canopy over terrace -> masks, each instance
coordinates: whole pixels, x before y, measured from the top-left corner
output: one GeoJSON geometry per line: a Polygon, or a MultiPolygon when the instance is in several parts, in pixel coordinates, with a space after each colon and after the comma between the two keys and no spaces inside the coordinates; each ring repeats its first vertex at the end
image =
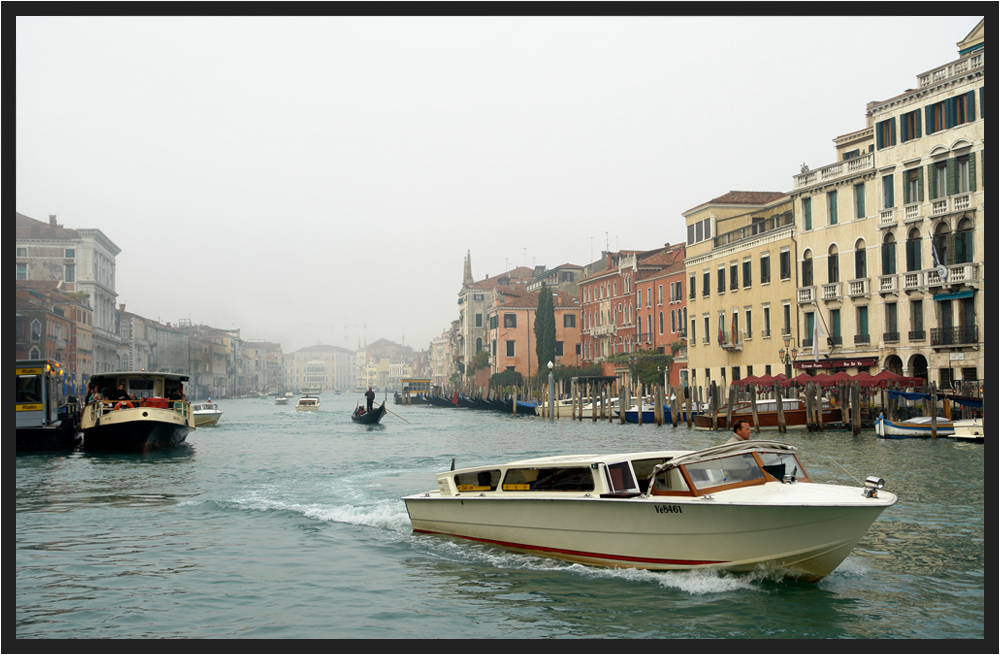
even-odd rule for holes
{"type": "Polygon", "coordinates": [[[737,386],[771,386],[777,381],[782,387],[803,386],[811,382],[822,387],[834,386],[843,382],[847,383],[858,382],[861,387],[875,387],[886,388],[890,384],[913,387],[921,385],[926,381],[922,378],[902,376],[887,370],[883,370],[876,377],[864,372],[853,375],[841,372],[828,376],[823,374],[815,375],[804,373],[794,378],[788,379],[782,374],[775,376],[749,376],[736,382],[737,386]]]}

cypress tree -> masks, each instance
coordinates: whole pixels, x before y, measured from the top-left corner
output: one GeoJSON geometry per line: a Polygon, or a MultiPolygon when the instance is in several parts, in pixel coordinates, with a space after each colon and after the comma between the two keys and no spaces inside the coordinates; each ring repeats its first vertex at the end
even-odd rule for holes
{"type": "Polygon", "coordinates": [[[555,364],[555,353],[556,337],[554,307],[552,295],[543,283],[539,295],[538,304],[535,316],[534,331],[536,342],[536,351],[539,375],[547,374],[547,364],[550,360],[555,364]]]}

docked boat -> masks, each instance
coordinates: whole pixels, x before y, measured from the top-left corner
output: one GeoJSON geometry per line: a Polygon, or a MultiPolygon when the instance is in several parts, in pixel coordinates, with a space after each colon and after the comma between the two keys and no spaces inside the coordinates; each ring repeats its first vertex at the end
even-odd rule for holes
{"type": "Polygon", "coordinates": [[[196,428],[205,427],[213,427],[217,425],[223,413],[218,407],[219,406],[210,399],[206,402],[192,404],[192,408],[195,418],[195,424],[196,428]]]}
{"type": "MultiPolygon", "coordinates": [[[[782,410],[786,429],[796,429],[805,428],[809,425],[805,401],[801,398],[784,398],[782,402],[782,410]]],[[[780,425],[776,399],[765,399],[756,402],[759,429],[778,429],[780,425]]],[[[841,410],[824,398],[822,413],[823,424],[827,425],[842,422],[841,410]]],[[[734,422],[738,419],[746,419],[753,425],[753,410],[749,401],[743,401],[733,405],[732,418],[734,422]]],[[[709,412],[694,415],[694,426],[699,429],[712,429],[712,416],[709,412]]],[[[716,413],[718,429],[728,430],[728,408],[722,408],[716,413]]]]}
{"type": "Polygon", "coordinates": [[[299,399],[296,404],[296,411],[318,411],[320,406],[320,401],[318,397],[307,395],[305,395],[299,399]]]}
{"type": "Polygon", "coordinates": [[[763,568],[808,581],[821,580],[844,560],[880,513],[897,502],[897,496],[883,490],[884,480],[869,476],[863,488],[815,483],[790,445],[775,441],[752,440],[693,451],[667,451],[540,458],[447,471],[436,475],[437,489],[403,498],[414,532],[462,538],[585,564],[667,570],[706,569],[749,571],[763,568]]]}
{"type": "Polygon", "coordinates": [[[984,443],[984,426],[982,417],[959,420],[953,422],[953,428],[954,432],[951,436],[956,440],[969,441],[980,443],[984,443]]]}
{"type": "MultiPolygon", "coordinates": [[[[917,417],[906,420],[894,421],[887,419],[881,413],[875,421],[875,435],[886,438],[907,438],[932,437],[931,417],[917,417]]],[[[936,428],[937,436],[953,436],[955,432],[953,422],[941,417],[936,417],[936,428]]]]}
{"type": "Polygon", "coordinates": [[[365,406],[358,406],[352,414],[352,421],[356,423],[367,424],[378,424],[386,412],[385,403],[377,407],[373,407],[371,411],[365,411],[365,406]]]}
{"type": "Polygon", "coordinates": [[[79,409],[75,398],[65,395],[66,372],[58,361],[46,360],[16,360],[16,450],[55,449],[72,449],[80,441],[79,420],[79,409]]]}
{"type": "Polygon", "coordinates": [[[188,434],[196,428],[192,406],[184,399],[175,399],[183,394],[183,383],[188,380],[188,375],[160,372],[135,371],[99,374],[91,377],[102,397],[88,403],[83,409],[80,425],[84,435],[84,446],[88,449],[100,449],[145,452],[176,446],[184,442],[188,434]],[[115,392],[120,389],[124,391],[125,398],[115,398],[115,392]]]}

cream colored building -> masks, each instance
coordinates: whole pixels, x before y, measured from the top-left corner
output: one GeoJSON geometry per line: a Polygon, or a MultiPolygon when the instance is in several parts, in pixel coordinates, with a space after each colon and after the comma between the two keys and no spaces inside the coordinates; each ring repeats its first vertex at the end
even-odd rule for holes
{"type": "Polygon", "coordinates": [[[926,378],[948,388],[954,380],[981,380],[984,373],[984,189],[984,24],[983,20],[959,45],[959,59],[917,76],[917,87],[884,101],[868,103],[866,128],[835,139],[836,163],[795,176],[793,193],[799,254],[796,259],[799,281],[796,297],[798,311],[799,353],[796,368],[876,372],[882,369],[926,378]]]}
{"type": "Polygon", "coordinates": [[[687,227],[686,266],[688,279],[687,318],[687,352],[691,386],[705,390],[713,381],[724,387],[744,377],[787,374],[781,351],[797,339],[795,308],[796,282],[794,264],[797,254],[794,238],[795,230],[791,199],[783,192],[751,192],[733,191],[683,213],[687,227]]]}

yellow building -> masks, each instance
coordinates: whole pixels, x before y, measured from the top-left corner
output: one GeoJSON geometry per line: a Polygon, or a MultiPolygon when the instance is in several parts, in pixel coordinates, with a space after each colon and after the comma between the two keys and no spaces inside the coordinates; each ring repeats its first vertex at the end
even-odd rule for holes
{"type": "Polygon", "coordinates": [[[797,256],[794,238],[794,222],[791,199],[786,193],[734,191],[684,212],[687,229],[686,267],[688,278],[687,314],[688,318],[687,347],[690,384],[703,394],[713,381],[724,387],[745,377],[787,373],[782,357],[788,343],[797,338],[794,332],[797,321],[794,314],[796,287],[794,263],[797,256]]]}
{"type": "Polygon", "coordinates": [[[983,379],[983,361],[984,158],[984,21],[959,44],[959,59],[917,76],[917,88],[867,106],[867,128],[836,139],[836,163],[795,176],[793,195],[797,224],[799,286],[796,293],[801,337],[796,368],[877,372],[882,369],[927,378],[949,388],[953,381],[983,379]]]}

